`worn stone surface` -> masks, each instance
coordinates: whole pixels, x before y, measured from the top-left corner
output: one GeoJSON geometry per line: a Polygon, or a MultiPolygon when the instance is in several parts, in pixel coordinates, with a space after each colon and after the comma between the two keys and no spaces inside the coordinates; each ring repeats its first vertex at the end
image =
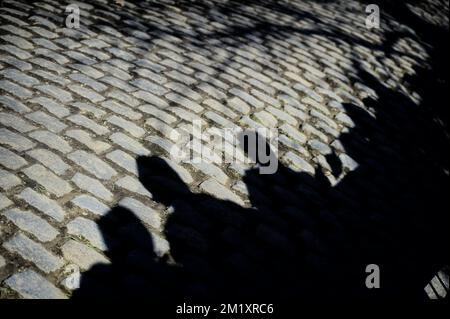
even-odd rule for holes
{"type": "Polygon", "coordinates": [[[60,289],[56,287],[42,276],[30,269],[15,274],[6,280],[5,283],[6,285],[18,293],[22,297],[28,299],[67,299],[66,295],[60,289]]]}
{"type": "MultiPolygon", "coordinates": [[[[0,205],[2,254],[0,258],[1,288],[8,287],[24,298],[65,298],[71,293],[61,267],[68,262],[79,266],[83,272],[97,263],[108,263],[108,245],[97,223],[116,206],[128,208],[148,229],[157,258],[171,252],[170,235],[191,248],[195,255],[208,251],[210,222],[229,254],[223,264],[234,269],[243,260],[264,260],[263,254],[275,250],[274,263],[289,253],[292,242],[299,242],[300,259],[314,266],[326,264],[331,249],[325,245],[343,240],[360,224],[364,239],[357,237],[362,247],[370,235],[360,220],[386,226],[382,238],[396,237],[388,228],[390,218],[382,212],[391,212],[399,206],[396,199],[382,202],[414,181],[422,182],[430,165],[448,175],[448,169],[441,169],[439,160],[427,159],[426,164],[413,166],[417,175],[401,176],[390,166],[428,156],[426,144],[446,145],[446,141],[430,139],[415,147],[429,133],[422,123],[416,127],[407,115],[428,97],[414,85],[417,69],[434,64],[433,52],[417,26],[410,26],[383,13],[381,29],[369,29],[364,26],[365,7],[358,1],[263,1],[246,3],[213,0],[188,3],[161,0],[156,7],[145,1],[125,4],[124,8],[81,0],[76,2],[82,10],[81,29],[63,28],[63,4],[50,0],[26,3],[13,0],[0,4],[0,205]],[[213,159],[221,159],[225,154],[241,156],[238,162],[179,161],[170,156],[175,147],[198,156],[202,148],[188,141],[193,135],[193,121],[201,122],[202,128],[271,128],[277,132],[279,165],[290,169],[301,181],[288,186],[282,177],[267,178],[263,176],[252,186],[255,163],[244,163],[242,149],[235,153],[224,145],[215,145],[213,159]],[[142,173],[158,175],[159,170],[147,172],[135,161],[142,156],[158,156],[194,194],[207,194],[194,203],[182,196],[166,203],[157,190],[147,189],[142,173]],[[213,216],[198,216],[190,211],[211,204],[202,202],[205,198],[230,201],[259,213],[261,223],[249,237],[239,227],[242,216],[229,216],[213,205],[206,210],[213,216]],[[341,186],[351,174],[361,174],[361,181],[349,191],[341,186]],[[379,181],[387,171],[393,175],[392,187],[379,181]],[[352,215],[369,202],[378,210],[352,215]],[[416,157],[407,157],[400,147],[404,141],[416,157]],[[165,222],[172,223],[172,214],[179,224],[169,231],[165,229],[165,222]],[[394,106],[405,107],[400,115],[389,116],[394,106]],[[323,198],[317,191],[318,186],[333,196],[323,198]],[[372,103],[386,106],[380,113],[372,103]],[[379,120],[389,123],[377,128],[379,120]],[[283,198],[274,204],[272,197],[283,198]],[[305,198],[300,210],[296,205],[305,198]]],[[[408,7],[414,15],[432,25],[448,27],[448,4],[442,6],[437,0],[427,0],[408,7]]],[[[417,225],[417,233],[424,233],[412,218],[403,225],[417,225]]],[[[178,190],[169,183],[167,194],[178,194],[178,190]]],[[[198,256],[194,267],[207,267],[198,256]]],[[[202,138],[203,150],[212,150],[202,138]]],[[[406,190],[400,197],[408,198],[406,190]]]]}
{"type": "Polygon", "coordinates": [[[46,273],[53,272],[57,270],[62,266],[63,262],[61,258],[56,256],[50,252],[41,245],[19,232],[14,237],[3,243],[3,247],[9,251],[13,253],[17,253],[22,258],[35,264],[38,268],[46,273]]]}

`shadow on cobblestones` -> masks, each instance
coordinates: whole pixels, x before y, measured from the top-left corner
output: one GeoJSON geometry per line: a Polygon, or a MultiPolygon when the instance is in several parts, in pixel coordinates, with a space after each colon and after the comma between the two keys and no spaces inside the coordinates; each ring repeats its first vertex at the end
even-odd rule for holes
{"type": "MultiPolygon", "coordinates": [[[[153,194],[153,200],[171,208],[165,227],[165,236],[170,245],[170,256],[159,256],[157,242],[131,211],[118,206],[101,219],[99,224],[107,243],[111,265],[97,265],[83,275],[80,289],[74,292],[73,298],[96,297],[152,297],[162,300],[251,300],[272,302],[285,299],[320,300],[346,300],[384,298],[423,300],[423,289],[432,276],[448,262],[448,190],[448,109],[440,106],[449,104],[445,87],[432,80],[440,68],[435,65],[431,70],[419,70],[409,84],[424,97],[420,108],[403,94],[392,90],[361,68],[356,76],[377,93],[378,99],[365,98],[364,105],[371,113],[358,106],[344,103],[345,110],[356,126],[339,138],[347,154],[359,163],[358,169],[350,172],[336,186],[332,186],[320,169],[315,176],[295,172],[280,164],[276,175],[260,175],[258,170],[248,170],[244,177],[252,208],[247,208],[203,194],[192,193],[165,161],[157,157],[138,158],[139,180],[153,194]],[[381,267],[382,289],[369,291],[365,286],[365,267],[373,262],[381,267]],[[432,100],[437,95],[443,101],[437,104],[432,100]]],[[[333,152],[326,157],[336,178],[347,168],[333,152]]],[[[270,34],[272,26],[256,25],[256,29],[270,34]]],[[[245,29],[237,28],[227,36],[245,33],[245,29]]],[[[440,52],[436,59],[442,63],[445,52],[440,52]]],[[[184,5],[199,5],[190,1],[184,5]]],[[[392,48],[382,47],[387,52],[392,48]]]]}
{"type": "MultiPolygon", "coordinates": [[[[112,266],[96,266],[83,277],[81,289],[75,292],[74,297],[153,297],[162,301],[171,300],[222,301],[231,300],[278,301],[301,298],[305,300],[365,300],[391,298],[410,300],[423,300],[423,288],[437,270],[449,262],[446,253],[448,240],[448,170],[438,158],[448,158],[434,148],[441,142],[432,121],[427,121],[427,114],[403,96],[386,89],[368,74],[360,75],[375,88],[380,98],[376,101],[367,98],[364,104],[376,114],[376,118],[360,107],[349,104],[344,106],[356,125],[341,140],[346,152],[361,164],[333,188],[319,169],[315,176],[295,172],[281,164],[275,175],[261,175],[257,169],[247,171],[244,180],[249,191],[252,209],[246,209],[231,202],[219,200],[208,195],[192,193],[165,161],[157,157],[139,157],[138,162],[140,181],[153,195],[153,199],[172,209],[165,227],[165,235],[171,246],[171,258],[159,258],[155,253],[154,241],[146,229],[130,211],[119,207],[111,211],[99,224],[108,241],[112,266]],[[382,271],[383,290],[367,290],[364,284],[366,264],[378,264],[382,271]]],[[[333,172],[338,176],[343,168],[334,154],[329,154],[329,163],[337,163],[333,172]]]]}

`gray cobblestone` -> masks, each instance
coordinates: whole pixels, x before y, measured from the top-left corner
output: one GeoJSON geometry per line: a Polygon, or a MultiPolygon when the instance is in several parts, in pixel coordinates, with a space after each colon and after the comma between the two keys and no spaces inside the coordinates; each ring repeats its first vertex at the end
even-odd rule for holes
{"type": "Polygon", "coordinates": [[[35,88],[40,91],[53,97],[64,103],[67,103],[72,101],[73,100],[72,95],[68,92],[55,86],[51,85],[43,85],[41,86],[36,86],[35,88]]]}
{"type": "Polygon", "coordinates": [[[301,171],[307,172],[311,174],[312,175],[314,175],[315,171],[314,167],[308,163],[308,162],[297,155],[290,151],[284,156],[285,160],[291,163],[298,169],[301,171]]]}
{"type": "Polygon", "coordinates": [[[133,92],[133,96],[153,105],[155,105],[163,109],[167,108],[170,105],[164,100],[156,96],[155,95],[145,91],[138,91],[134,93],[133,92]]]}
{"type": "Polygon", "coordinates": [[[27,204],[31,206],[50,217],[59,222],[63,221],[65,216],[65,212],[58,203],[43,195],[36,192],[30,188],[25,188],[20,194],[16,195],[18,199],[24,200],[27,204]]]}
{"type": "Polygon", "coordinates": [[[223,200],[228,200],[236,203],[243,206],[245,204],[244,203],[240,197],[235,194],[229,189],[219,183],[214,179],[208,179],[201,184],[200,187],[203,191],[223,200]]]}
{"type": "Polygon", "coordinates": [[[280,130],[288,135],[294,139],[302,144],[304,144],[307,140],[306,136],[290,125],[288,124],[282,124],[284,125],[280,126],[280,130]]]}
{"type": "Polygon", "coordinates": [[[122,92],[119,90],[112,90],[111,92],[110,90],[107,94],[108,97],[116,99],[123,103],[124,103],[131,107],[137,107],[140,103],[137,99],[126,93],[122,92]]]}
{"type": "Polygon", "coordinates": [[[131,108],[121,104],[112,100],[107,100],[101,104],[102,106],[103,107],[108,109],[118,114],[126,117],[132,120],[137,120],[141,118],[142,114],[139,113],[132,110],[131,108]]]}
{"type": "Polygon", "coordinates": [[[106,151],[107,150],[112,146],[102,141],[97,140],[93,138],[86,132],[82,130],[68,130],[65,134],[67,136],[76,140],[80,143],[84,145],[96,153],[99,154],[106,151]]]}
{"type": "Polygon", "coordinates": [[[10,69],[1,70],[0,75],[1,73],[4,77],[21,84],[27,87],[31,87],[31,86],[39,84],[39,81],[36,79],[19,71],[15,69],[10,68],[10,69]]]}
{"type": "Polygon", "coordinates": [[[62,65],[67,63],[71,61],[70,60],[66,58],[66,57],[51,50],[40,48],[34,51],[36,56],[43,56],[46,58],[52,59],[53,60],[57,63],[62,65]]]}
{"type": "Polygon", "coordinates": [[[111,141],[119,145],[125,149],[128,150],[137,155],[148,155],[149,151],[140,143],[126,135],[122,133],[113,133],[110,137],[111,141]]]}
{"type": "Polygon", "coordinates": [[[32,270],[28,268],[27,270],[17,273],[10,277],[5,281],[5,284],[18,293],[21,297],[29,299],[66,299],[66,297],[62,291],[56,287],[50,282],[43,277],[32,270]]]}
{"type": "Polygon", "coordinates": [[[27,154],[35,159],[58,175],[63,175],[66,171],[70,169],[69,165],[66,164],[59,156],[48,150],[44,149],[34,149],[27,152],[27,154]]]}
{"type": "Polygon", "coordinates": [[[23,172],[31,179],[42,185],[47,190],[52,193],[58,197],[60,197],[71,192],[72,188],[68,183],[41,165],[39,164],[35,164],[30,167],[23,169],[23,172]]]}
{"type": "Polygon", "coordinates": [[[203,103],[213,109],[233,119],[237,117],[237,114],[222,104],[213,99],[206,99],[208,100],[204,100],[203,103]]]}
{"type": "Polygon", "coordinates": [[[53,149],[65,154],[71,152],[72,148],[67,141],[55,134],[48,131],[36,131],[29,133],[29,136],[53,149]]]}
{"type": "Polygon", "coordinates": [[[117,204],[122,207],[126,208],[133,212],[142,222],[157,229],[159,229],[161,225],[161,219],[159,215],[156,211],[140,202],[130,197],[126,197],[117,204]]]}
{"type": "Polygon", "coordinates": [[[10,97],[6,96],[0,96],[0,104],[3,105],[16,112],[22,114],[30,111],[31,110],[22,103],[10,97]]]}
{"type": "Polygon", "coordinates": [[[54,50],[56,51],[60,49],[60,47],[56,45],[51,41],[47,39],[43,38],[34,38],[30,40],[33,41],[36,45],[44,47],[50,50],[54,50]]]}
{"type": "Polygon", "coordinates": [[[82,64],[75,63],[71,65],[70,66],[70,67],[94,79],[98,79],[97,80],[105,76],[105,74],[100,71],[96,69],[91,66],[86,65],[82,64]]]}
{"type": "Polygon", "coordinates": [[[106,201],[112,201],[113,195],[106,187],[97,180],[93,178],[87,176],[80,173],[76,173],[73,177],[72,180],[79,188],[88,192],[97,197],[106,201]]]}
{"type": "Polygon", "coordinates": [[[36,145],[32,141],[20,135],[9,130],[4,128],[0,128],[0,144],[7,145],[9,146],[15,150],[21,152],[21,151],[25,151],[34,147],[36,145]]]}
{"type": "Polygon", "coordinates": [[[98,92],[102,92],[106,90],[107,88],[108,87],[101,83],[96,81],[82,73],[74,73],[69,75],[70,78],[75,81],[80,82],[80,83],[88,86],[94,90],[98,92]]]}
{"type": "Polygon", "coordinates": [[[135,124],[120,117],[113,115],[107,119],[108,122],[117,126],[123,129],[133,136],[138,138],[143,136],[145,134],[145,130],[135,124]]]}
{"type": "Polygon", "coordinates": [[[101,254],[89,247],[77,241],[73,240],[68,240],[61,248],[61,250],[65,259],[79,266],[83,270],[87,270],[93,266],[99,264],[110,264],[109,260],[101,254]]]}
{"type": "Polygon", "coordinates": [[[100,179],[108,180],[118,173],[109,165],[96,156],[90,153],[84,151],[78,150],[70,154],[69,153],[67,157],[75,163],[83,168],[87,171],[95,176],[100,179]]]}
{"type": "Polygon", "coordinates": [[[172,90],[193,100],[198,101],[203,97],[195,91],[193,90],[189,87],[183,84],[176,82],[170,82],[165,84],[165,88],[166,87],[172,90]]]}
{"type": "Polygon", "coordinates": [[[141,184],[139,180],[133,177],[129,176],[126,176],[116,181],[116,185],[124,189],[137,194],[150,198],[152,198],[152,194],[141,184]]]}
{"type": "Polygon", "coordinates": [[[25,133],[35,129],[37,128],[28,122],[17,116],[13,114],[5,113],[0,113],[0,123],[5,126],[8,126],[22,133],[25,133]]]}
{"type": "Polygon", "coordinates": [[[24,60],[28,59],[32,57],[32,55],[26,51],[19,48],[14,45],[4,44],[5,45],[0,45],[0,51],[4,51],[13,55],[22,60],[24,60]]]}
{"type": "Polygon", "coordinates": [[[2,188],[4,190],[8,190],[16,186],[21,184],[21,179],[5,170],[1,169],[0,170],[0,188],[2,188]]]}
{"type": "Polygon", "coordinates": [[[12,33],[18,36],[25,38],[29,38],[33,35],[31,33],[27,31],[22,28],[14,26],[10,24],[5,25],[1,26],[0,27],[0,28],[4,30],[12,33]]]}
{"type": "Polygon", "coordinates": [[[19,228],[23,231],[31,234],[39,240],[43,242],[53,241],[59,233],[56,229],[49,224],[43,219],[29,211],[24,211],[17,209],[13,208],[6,211],[3,214],[6,218],[12,222],[19,228]]]}
{"type": "Polygon", "coordinates": [[[313,149],[319,152],[320,154],[325,155],[329,154],[332,152],[330,147],[322,142],[318,140],[315,139],[313,140],[308,141],[308,143],[311,147],[313,149]]]}
{"type": "Polygon", "coordinates": [[[87,210],[96,215],[102,216],[106,215],[110,208],[93,197],[86,195],[79,195],[71,201],[73,204],[83,209],[87,210]]]}
{"type": "Polygon", "coordinates": [[[133,157],[126,153],[120,150],[114,150],[106,155],[107,158],[119,166],[123,168],[129,172],[135,174],[133,175],[138,175],[138,171],[136,161],[133,157]]]}
{"type": "Polygon", "coordinates": [[[77,217],[66,225],[68,233],[72,235],[81,237],[89,242],[92,246],[97,248],[100,250],[104,251],[108,248],[106,243],[99,228],[95,222],[91,220],[87,219],[83,217],[77,217]]]}
{"type": "Polygon", "coordinates": [[[136,88],[128,84],[128,82],[126,82],[115,77],[111,76],[105,76],[100,79],[99,80],[108,84],[115,87],[116,88],[124,91],[128,93],[133,92],[137,90],[136,88]]]}
{"type": "Polygon", "coordinates": [[[166,95],[166,98],[174,103],[175,103],[181,106],[186,107],[196,113],[200,113],[203,109],[200,105],[178,94],[174,93],[169,93],[171,94],[166,95]]]}
{"type": "Polygon", "coordinates": [[[147,91],[158,96],[165,95],[168,91],[168,90],[161,86],[155,83],[154,83],[142,78],[137,79],[133,80],[129,83],[144,91],[147,91]]]}
{"type": "Polygon", "coordinates": [[[246,103],[242,100],[239,98],[236,97],[232,98],[227,101],[227,105],[231,107],[237,111],[243,114],[247,114],[250,112],[250,108],[247,103],[246,103]]]}
{"type": "Polygon", "coordinates": [[[28,119],[34,122],[43,126],[53,133],[59,133],[64,130],[67,126],[67,125],[55,118],[41,111],[37,111],[37,112],[30,113],[24,116],[28,119]]]}
{"type": "Polygon", "coordinates": [[[12,205],[14,203],[10,200],[5,195],[1,194],[0,195],[0,210],[1,210],[8,207],[12,205]]]}
{"type": "Polygon", "coordinates": [[[90,104],[86,103],[77,102],[72,105],[77,108],[82,112],[80,113],[88,114],[92,114],[94,117],[99,118],[103,117],[106,113],[106,112],[90,104]]]}
{"type": "Polygon", "coordinates": [[[96,123],[96,122],[90,119],[83,115],[76,114],[76,115],[69,116],[67,119],[76,124],[84,127],[87,128],[93,132],[98,135],[104,135],[110,132],[109,131],[106,127],[105,127],[96,123]]]}
{"type": "Polygon", "coordinates": [[[29,101],[29,102],[38,104],[46,109],[51,113],[59,118],[65,117],[69,115],[70,113],[69,109],[54,101],[50,99],[43,97],[38,97],[29,101]]]}
{"type": "Polygon", "coordinates": [[[27,62],[20,60],[10,56],[7,57],[3,58],[2,57],[2,62],[6,63],[22,71],[29,71],[33,68],[31,64],[27,62]]]}
{"type": "Polygon", "coordinates": [[[101,95],[90,89],[86,87],[83,87],[79,85],[69,85],[68,88],[73,92],[89,100],[93,103],[97,103],[105,100],[105,98],[101,95]]]}
{"type": "Polygon", "coordinates": [[[39,269],[46,273],[54,272],[60,268],[63,264],[62,260],[51,253],[42,246],[21,233],[18,233],[12,238],[5,242],[3,245],[4,248],[13,253],[17,253],[24,259],[34,263],[39,269]]]}
{"type": "Polygon", "coordinates": [[[31,91],[25,88],[10,81],[6,80],[0,80],[0,89],[1,89],[19,98],[24,99],[31,98],[33,94],[32,93],[31,91]]]}
{"type": "MultiPolygon", "coordinates": [[[[151,105],[143,105],[138,108],[142,111],[149,114],[154,116],[159,119],[167,123],[167,124],[171,124],[177,121],[176,117],[173,116],[151,105]]],[[[152,125],[150,121],[147,125],[152,125]]],[[[147,122],[152,120],[150,118],[147,122]]]]}
{"type": "Polygon", "coordinates": [[[27,165],[27,161],[13,152],[7,149],[0,146],[0,164],[7,168],[11,169],[16,170],[26,165],[27,165]]]}
{"type": "Polygon", "coordinates": [[[74,60],[82,64],[87,65],[92,65],[96,63],[97,62],[96,59],[91,58],[87,56],[82,53],[75,51],[66,51],[65,54],[74,60]]]}

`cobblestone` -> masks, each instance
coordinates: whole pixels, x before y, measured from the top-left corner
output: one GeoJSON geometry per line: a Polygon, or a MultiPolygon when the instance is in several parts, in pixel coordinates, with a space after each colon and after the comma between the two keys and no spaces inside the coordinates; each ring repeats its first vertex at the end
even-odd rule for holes
{"type": "Polygon", "coordinates": [[[135,137],[141,137],[145,134],[145,130],[140,127],[132,122],[129,121],[117,116],[113,115],[107,119],[108,122],[117,126],[125,130],[126,131],[131,135],[135,137]]]}
{"type": "Polygon", "coordinates": [[[58,103],[57,103],[50,99],[43,97],[38,97],[31,100],[29,102],[38,104],[44,108],[55,116],[59,118],[67,117],[70,113],[69,109],[65,107],[58,103]]]}
{"type": "Polygon", "coordinates": [[[48,131],[35,131],[30,133],[29,132],[29,136],[38,141],[46,145],[51,148],[56,150],[62,153],[68,153],[72,151],[72,148],[68,142],[62,138],[55,134],[48,131]]]}
{"type": "Polygon", "coordinates": [[[82,144],[83,144],[87,147],[93,151],[98,154],[103,152],[107,150],[111,147],[110,145],[104,142],[93,139],[87,132],[80,130],[70,130],[66,132],[66,136],[70,137],[82,144]]]}
{"type": "Polygon", "coordinates": [[[5,170],[1,169],[0,170],[0,188],[2,188],[4,190],[8,190],[16,186],[21,184],[21,179],[5,170]]]}
{"type": "Polygon", "coordinates": [[[106,163],[94,155],[83,151],[76,151],[67,155],[68,158],[78,165],[82,167],[87,171],[95,176],[100,179],[108,180],[118,174],[115,170],[106,163]]]}
{"type": "Polygon", "coordinates": [[[149,151],[141,144],[135,140],[124,134],[120,133],[115,133],[110,136],[111,140],[125,149],[130,151],[138,155],[148,155],[149,151]]]}
{"type": "Polygon", "coordinates": [[[30,98],[33,95],[31,91],[21,86],[7,80],[1,80],[0,83],[0,89],[5,91],[19,98],[24,99],[30,98]]]}
{"type": "Polygon", "coordinates": [[[73,99],[71,93],[52,85],[43,85],[41,86],[36,86],[35,88],[45,94],[47,94],[63,103],[67,103],[72,101],[73,99]]]}
{"type": "Polygon", "coordinates": [[[25,113],[30,111],[31,110],[22,103],[10,97],[6,96],[0,96],[0,103],[5,106],[18,113],[25,113]]]}
{"type": "Polygon", "coordinates": [[[25,188],[21,193],[17,195],[17,198],[23,200],[29,205],[59,222],[63,221],[65,216],[65,212],[58,203],[43,195],[36,192],[30,188],[25,188]]]}
{"type": "Polygon", "coordinates": [[[87,176],[80,173],[76,173],[73,177],[72,180],[79,188],[88,192],[106,201],[111,201],[113,198],[113,194],[97,180],[93,178],[87,176]]]}
{"type": "Polygon", "coordinates": [[[13,152],[7,149],[0,146],[0,164],[7,168],[11,169],[16,170],[26,165],[27,165],[27,161],[13,152]]]}
{"type": "MultiPolygon", "coordinates": [[[[64,19],[63,8],[53,0],[36,2],[2,1],[0,16],[0,194],[2,254],[0,258],[1,290],[7,286],[22,298],[64,298],[72,291],[60,266],[66,263],[79,266],[83,272],[98,262],[108,263],[109,250],[98,226],[98,220],[117,205],[129,208],[148,228],[157,257],[170,253],[176,263],[180,262],[170,250],[171,230],[163,228],[167,218],[170,226],[173,210],[180,205],[192,206],[179,197],[174,207],[164,207],[155,191],[142,186],[136,159],[140,156],[158,156],[172,168],[195,195],[203,193],[244,206],[250,206],[265,222],[258,227],[254,237],[239,241],[240,228],[229,230],[227,252],[234,263],[240,265],[239,258],[260,258],[274,250],[281,255],[290,252],[285,238],[296,224],[291,221],[301,219],[301,231],[296,235],[303,245],[299,257],[306,262],[323,263],[316,255],[328,256],[323,234],[315,229],[326,229],[329,243],[339,238],[340,229],[351,216],[320,197],[314,189],[319,178],[330,184],[330,195],[347,183],[347,173],[363,171],[369,184],[358,185],[358,192],[375,189],[364,201],[378,202],[380,176],[372,177],[387,161],[374,156],[376,147],[357,156],[348,141],[349,132],[363,132],[365,122],[348,112],[352,105],[378,123],[394,108],[391,104],[423,103],[425,97],[412,80],[419,67],[433,66],[427,40],[422,34],[385,14],[382,28],[371,30],[364,27],[364,8],[356,2],[286,0],[281,2],[231,3],[213,0],[196,2],[191,5],[163,0],[153,7],[144,2],[126,3],[124,8],[104,4],[91,5],[89,0],[75,1],[81,8],[81,26],[78,30],[63,27],[64,19]],[[254,186],[246,183],[257,166],[243,163],[244,153],[239,149],[235,155],[229,141],[216,149],[215,159],[224,154],[240,156],[237,162],[193,163],[176,161],[168,155],[180,138],[191,138],[193,120],[201,121],[203,128],[272,128],[278,132],[279,164],[297,172],[305,181],[287,190],[285,180],[277,175],[266,184],[254,186]],[[307,194],[299,216],[295,206],[300,200],[297,191],[307,194]],[[387,107],[379,113],[367,103],[369,98],[387,107]],[[313,223],[307,215],[310,205],[318,208],[313,223]],[[386,91],[399,98],[386,101],[386,91]],[[274,203],[268,194],[283,200],[274,203]],[[394,34],[396,41],[386,44],[394,34]]],[[[205,250],[211,241],[200,230],[210,228],[199,216],[192,216],[189,208],[174,232],[197,252],[205,250]]],[[[355,139],[355,144],[373,144],[385,131],[371,128],[372,137],[355,139]]],[[[361,201],[355,194],[342,194],[351,210],[355,211],[361,201]]],[[[229,217],[217,207],[213,218],[232,223],[245,217],[229,217]]],[[[382,150],[396,162],[398,140],[382,150]]],[[[199,154],[193,143],[183,143],[181,150],[199,154]]],[[[367,213],[382,225],[382,218],[372,212],[367,213]]],[[[197,256],[194,264],[202,268],[203,257],[197,256]]],[[[398,126],[400,119],[392,118],[390,126],[398,126]]],[[[428,17],[434,22],[441,14],[436,13],[428,17]]],[[[207,150],[211,148],[205,137],[202,142],[207,150]]],[[[225,229],[216,228],[218,239],[225,229]]]]}
{"type": "Polygon", "coordinates": [[[13,202],[7,198],[7,197],[2,194],[0,194],[0,210],[1,210],[10,206],[14,203],[13,202]]]}
{"type": "Polygon", "coordinates": [[[6,145],[19,152],[25,151],[34,147],[35,143],[19,134],[13,132],[7,129],[1,128],[0,129],[0,144],[6,145]]]}
{"type": "Polygon", "coordinates": [[[41,111],[38,111],[25,115],[26,118],[36,123],[40,124],[46,128],[50,131],[54,133],[59,133],[67,127],[67,125],[66,125],[55,118],[41,111]]]}
{"type": "Polygon", "coordinates": [[[76,115],[68,116],[70,117],[66,118],[75,124],[82,126],[89,129],[93,132],[98,135],[104,135],[110,132],[109,131],[106,127],[105,127],[96,123],[96,122],[90,119],[83,115],[77,114],[76,115]]]}
{"type": "Polygon", "coordinates": [[[83,217],[77,217],[66,225],[68,233],[75,236],[81,237],[88,241],[92,246],[104,251],[107,249],[107,244],[106,244],[99,228],[95,222],[90,220],[83,217]]]}
{"type": "Polygon", "coordinates": [[[142,222],[157,229],[159,229],[161,225],[161,219],[157,212],[151,208],[145,205],[139,201],[129,197],[126,197],[117,204],[122,207],[126,208],[133,212],[142,222]]]}
{"type": "Polygon", "coordinates": [[[108,264],[110,263],[108,259],[93,249],[85,245],[74,240],[68,240],[61,248],[61,250],[65,259],[79,266],[81,269],[86,270],[97,264],[108,264]]]}
{"type": "Polygon", "coordinates": [[[31,269],[27,269],[27,270],[17,273],[12,276],[5,281],[6,285],[15,291],[18,292],[21,297],[28,299],[65,299],[67,298],[64,293],[50,282],[40,275],[31,269]]]}
{"type": "Polygon", "coordinates": [[[74,204],[79,207],[83,209],[85,209],[96,215],[104,216],[110,209],[108,206],[102,203],[93,197],[86,195],[79,195],[71,201],[74,204]]]}
{"type": "Polygon", "coordinates": [[[5,242],[3,245],[4,248],[13,253],[17,253],[24,259],[34,263],[39,269],[46,273],[53,272],[57,270],[63,265],[63,261],[44,248],[43,246],[35,242],[26,236],[21,233],[18,233],[12,238],[5,242]]]}
{"type": "Polygon", "coordinates": [[[128,154],[120,150],[115,150],[105,155],[108,159],[129,172],[138,175],[138,170],[136,162],[134,158],[128,154]]]}
{"type": "Polygon", "coordinates": [[[53,241],[59,233],[56,229],[49,224],[43,219],[29,211],[23,211],[16,209],[11,209],[4,212],[3,214],[6,218],[12,222],[23,231],[31,234],[39,240],[43,242],[53,241]]]}
{"type": "Polygon", "coordinates": [[[207,181],[203,182],[200,186],[200,187],[203,191],[212,195],[220,199],[227,200],[234,202],[240,205],[244,205],[244,203],[240,197],[235,194],[229,189],[219,183],[214,179],[208,179],[207,181]]]}
{"type": "Polygon", "coordinates": [[[152,198],[152,194],[139,182],[139,180],[130,176],[126,176],[116,181],[116,183],[115,184],[120,187],[131,192],[150,198],[152,198]]]}
{"type": "Polygon", "coordinates": [[[26,175],[31,179],[42,185],[44,188],[58,197],[60,197],[69,193],[73,190],[69,183],[59,177],[39,164],[35,164],[23,170],[24,174],[26,175]]]}

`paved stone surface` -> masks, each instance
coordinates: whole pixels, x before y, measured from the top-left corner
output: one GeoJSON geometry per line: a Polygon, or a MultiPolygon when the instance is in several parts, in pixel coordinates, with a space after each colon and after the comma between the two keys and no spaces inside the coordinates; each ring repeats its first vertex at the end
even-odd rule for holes
{"type": "Polygon", "coordinates": [[[27,299],[65,299],[67,298],[63,291],[54,286],[51,282],[47,281],[45,278],[34,271],[30,269],[15,274],[6,280],[5,283],[10,288],[19,293],[20,296],[27,299]]]}
{"type": "Polygon", "coordinates": [[[61,267],[63,263],[62,259],[56,256],[44,248],[44,247],[21,233],[18,233],[12,238],[3,244],[4,248],[13,253],[16,253],[26,260],[34,263],[38,268],[46,273],[53,272],[57,270],[61,267]]]}
{"type": "Polygon", "coordinates": [[[16,209],[11,209],[4,212],[3,215],[9,220],[15,224],[20,229],[31,234],[39,240],[45,242],[52,241],[59,234],[57,230],[41,218],[35,215],[29,211],[23,211],[16,209]]]}
{"type": "MultiPolygon", "coordinates": [[[[400,103],[416,105],[426,97],[412,89],[408,81],[418,67],[432,63],[429,49],[412,29],[384,14],[381,29],[367,29],[364,25],[365,7],[357,1],[262,1],[239,4],[233,1],[195,1],[186,5],[179,1],[161,0],[156,7],[152,2],[126,3],[122,9],[105,1],[78,0],[82,13],[80,30],[63,27],[65,2],[46,0],[25,4],[12,0],[0,3],[0,255],[1,287],[8,287],[23,298],[66,298],[73,292],[61,283],[63,265],[71,262],[85,271],[98,263],[110,263],[105,253],[108,248],[97,222],[116,206],[130,209],[149,230],[157,258],[171,253],[164,228],[171,209],[159,201],[158,195],[142,185],[136,159],[141,156],[158,155],[195,194],[202,193],[248,208],[261,202],[281,216],[269,216],[255,236],[229,248],[236,251],[232,258],[259,258],[258,244],[264,243],[282,253],[288,251],[283,231],[300,218],[303,225],[295,230],[295,240],[304,240],[305,259],[321,264],[319,254],[327,249],[309,238],[346,219],[345,213],[327,216],[327,207],[313,196],[313,187],[306,182],[287,190],[282,180],[270,180],[258,191],[250,192],[244,180],[251,165],[240,163],[183,163],[170,158],[171,147],[179,136],[191,137],[192,120],[200,120],[203,127],[232,128],[272,128],[278,132],[278,156],[282,165],[308,177],[323,176],[334,187],[365,165],[370,183],[362,188],[377,189],[376,172],[382,171],[375,149],[358,158],[348,152],[348,132],[360,130],[357,112],[376,118],[376,112],[365,102],[365,98],[382,99],[374,82],[381,83],[383,89],[401,94],[400,103]],[[315,215],[327,220],[321,229],[315,217],[298,217],[291,209],[298,199],[295,190],[300,190],[312,203],[315,215]],[[285,206],[273,208],[267,193],[275,194],[284,193],[285,206]],[[355,115],[348,111],[347,104],[357,105],[355,115]],[[389,42],[392,34],[401,34],[395,43],[389,42]]],[[[208,242],[200,232],[210,227],[199,218],[192,227],[186,222],[175,232],[197,252],[207,250],[208,242]]],[[[411,7],[424,21],[448,28],[448,3],[443,10],[433,11],[436,0],[428,0],[429,5],[411,7]]],[[[217,232],[232,243],[240,217],[227,219],[217,232]]],[[[387,143],[379,149],[394,162],[398,158],[387,143]]],[[[356,194],[341,194],[353,203],[346,208],[352,211],[359,205],[356,194]]],[[[182,151],[199,152],[192,144],[182,144],[182,151]]],[[[371,141],[362,137],[355,142],[359,149],[371,141]]],[[[384,219],[373,212],[372,221],[382,224],[384,219]]],[[[361,196],[378,203],[375,189],[372,196],[361,196]]],[[[211,209],[217,219],[222,218],[221,212],[211,209]]],[[[390,125],[394,127],[403,120],[395,118],[390,125]]],[[[374,135],[383,133],[373,127],[374,135]]]]}

